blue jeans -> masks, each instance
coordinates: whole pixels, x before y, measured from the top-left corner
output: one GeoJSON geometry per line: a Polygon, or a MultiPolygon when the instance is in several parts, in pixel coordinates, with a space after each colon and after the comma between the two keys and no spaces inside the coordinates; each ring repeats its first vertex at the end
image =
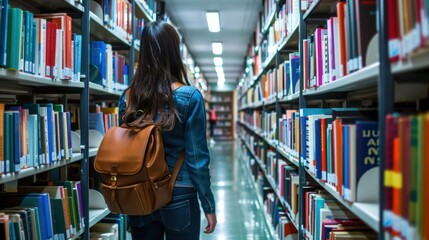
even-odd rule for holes
{"type": "Polygon", "coordinates": [[[149,215],[139,216],[128,216],[129,224],[133,240],[163,240],[165,235],[167,240],[198,240],[199,238],[201,224],[200,209],[197,194],[194,188],[188,187],[175,187],[174,189],[172,201],[164,207],[149,215]]]}

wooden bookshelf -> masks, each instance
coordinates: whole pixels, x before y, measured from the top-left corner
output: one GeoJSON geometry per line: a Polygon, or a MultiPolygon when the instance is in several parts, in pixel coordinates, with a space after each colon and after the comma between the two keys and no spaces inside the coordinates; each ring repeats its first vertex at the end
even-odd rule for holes
{"type": "Polygon", "coordinates": [[[216,125],[214,129],[214,136],[215,140],[234,140],[234,123],[233,119],[234,105],[234,97],[233,92],[218,92],[210,91],[209,105],[213,105],[212,106],[216,113],[217,118],[216,125]]]}

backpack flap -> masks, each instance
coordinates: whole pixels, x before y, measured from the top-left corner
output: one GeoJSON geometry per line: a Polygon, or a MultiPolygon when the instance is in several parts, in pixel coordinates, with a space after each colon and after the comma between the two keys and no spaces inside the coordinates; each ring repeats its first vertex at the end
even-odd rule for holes
{"type": "Polygon", "coordinates": [[[142,129],[139,129],[123,127],[113,127],[108,130],[101,143],[95,159],[94,166],[95,170],[101,174],[109,174],[132,175],[136,174],[141,170],[146,152],[147,146],[149,143],[149,136],[155,128],[155,125],[150,125],[142,129]]]}

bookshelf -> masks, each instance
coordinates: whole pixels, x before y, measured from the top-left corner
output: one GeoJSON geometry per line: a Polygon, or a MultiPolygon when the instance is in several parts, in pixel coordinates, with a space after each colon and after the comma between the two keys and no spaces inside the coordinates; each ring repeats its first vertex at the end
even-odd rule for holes
{"type": "MultiPolygon", "coordinates": [[[[30,73],[26,69],[16,70],[11,70],[4,66],[0,66],[0,102],[7,106],[37,103],[44,104],[48,103],[62,104],[65,112],[70,111],[70,118],[75,118],[76,123],[79,123],[80,129],[69,129],[69,132],[57,132],[72,140],[75,136],[74,131],[79,130],[80,136],[73,142],[74,150],[70,144],[70,156],[66,159],[62,158],[49,163],[32,165],[22,162],[27,160],[27,158],[18,159],[22,168],[16,172],[5,172],[6,167],[2,159],[0,182],[2,193],[8,189],[31,184],[40,177],[50,176],[48,180],[57,181],[63,181],[68,180],[71,174],[78,174],[80,185],[80,198],[79,209],[82,215],[78,222],[80,229],[73,233],[70,239],[90,239],[90,228],[110,214],[106,206],[96,204],[92,201],[97,191],[89,189],[90,173],[90,165],[97,152],[97,148],[90,147],[89,124],[90,103],[105,102],[117,102],[124,86],[116,83],[103,86],[89,81],[90,73],[90,42],[96,40],[111,44],[112,48],[124,57],[127,63],[134,63],[136,47],[133,40],[136,33],[135,30],[128,34],[109,25],[91,11],[90,0],[59,0],[53,1],[33,0],[27,1],[21,0],[15,1],[0,1],[4,4],[9,3],[11,8],[18,8],[34,14],[45,13],[65,13],[72,18],[72,33],[82,36],[80,76],[70,80],[59,77],[45,77],[44,73],[30,73]],[[79,110],[72,112],[71,108],[79,110]]],[[[149,1],[122,1],[129,3],[132,29],[136,28],[136,17],[151,21],[156,18],[156,1],[149,1]]],[[[31,56],[30,48],[23,43],[21,51],[31,56]]],[[[1,144],[3,145],[5,140],[2,135],[1,144]]],[[[98,194],[99,202],[104,203],[98,194]]],[[[132,75],[132,68],[130,68],[130,78],[132,75]]],[[[26,36],[23,31],[23,42],[26,36]]],[[[3,34],[9,34],[9,30],[3,34]]],[[[77,54],[77,48],[73,55],[77,54]]],[[[15,145],[24,146],[20,143],[15,145]]],[[[54,124],[58,124],[52,119],[54,124]]]]}
{"type": "MultiPolygon", "coordinates": [[[[399,2],[382,0],[366,2],[371,10],[360,11],[356,7],[357,1],[344,1],[343,5],[333,0],[295,1],[262,1],[262,12],[249,48],[246,66],[251,71],[244,73],[237,89],[237,102],[238,116],[236,129],[243,155],[257,181],[266,181],[281,204],[283,210],[298,231],[300,239],[312,239],[318,231],[307,229],[309,221],[305,213],[310,207],[308,197],[328,199],[363,223],[369,235],[381,239],[402,235],[403,239],[418,239],[428,235],[422,224],[428,221],[429,212],[414,215],[416,211],[427,211],[424,205],[426,190],[420,187],[428,180],[421,180],[428,165],[417,154],[424,153],[423,143],[427,143],[427,137],[417,134],[427,129],[423,122],[427,120],[428,85],[427,76],[429,66],[428,35],[426,29],[419,29],[419,24],[428,25],[427,3],[411,1],[398,6],[399,2]],[[322,145],[338,143],[333,133],[339,133],[331,122],[323,123],[331,119],[346,124],[340,126],[349,134],[359,122],[347,122],[341,115],[340,111],[348,111],[353,108],[372,113],[366,119],[376,119],[377,143],[372,150],[377,149],[379,164],[372,165],[374,175],[370,184],[371,199],[356,201],[340,188],[348,189],[350,183],[338,182],[339,178],[354,181],[354,175],[342,176],[343,172],[335,169],[333,163],[360,163],[355,154],[345,154],[345,159],[336,157],[335,149],[322,145]],[[344,63],[339,56],[342,50],[337,43],[331,45],[332,34],[337,33],[341,11],[352,6],[356,23],[344,22],[359,32],[359,25],[380,27],[375,30],[371,27],[364,31],[376,31],[370,36],[362,36],[349,30],[350,38],[347,42],[350,52],[344,63]],[[293,206],[279,190],[282,184],[281,177],[286,168],[294,168],[297,175],[297,188],[297,215],[291,214],[293,206]],[[296,68],[290,67],[293,60],[293,52],[299,53],[298,76],[296,84],[292,76],[284,83],[287,75],[296,68]],[[410,9],[420,9],[418,18],[412,19],[401,11],[406,7],[410,9]],[[391,30],[396,27],[398,31],[398,49],[393,49],[391,30]],[[401,163],[403,168],[399,170],[392,150],[402,153],[401,163]],[[407,21],[411,23],[410,29],[404,31],[399,27],[407,21]],[[403,177],[400,186],[393,184],[395,176],[403,177]],[[406,137],[412,137],[417,145],[408,146],[406,137]],[[320,59],[312,55],[317,48],[321,48],[320,59]],[[314,139],[324,139],[309,145],[309,136],[314,139]],[[405,209],[411,206],[412,212],[398,210],[398,205],[405,209]],[[407,198],[411,193],[419,195],[418,199],[407,198]],[[398,9],[400,15],[388,11],[392,8],[398,9]],[[402,141],[398,146],[392,136],[402,141]],[[345,72],[338,66],[344,66],[350,70],[345,72]],[[272,16],[273,3],[276,14],[272,16]],[[366,51],[358,50],[360,44],[366,51]],[[316,40],[320,36],[320,46],[316,40]],[[319,128],[322,133],[314,132],[319,128]],[[397,223],[405,219],[402,225],[397,223]]],[[[361,169],[361,164],[344,167],[344,174],[355,174],[355,167],[361,169]]],[[[361,141],[356,137],[341,146],[345,149],[361,141]]],[[[265,196],[262,201],[269,201],[265,196]]]]}
{"type": "Polygon", "coordinates": [[[212,106],[216,113],[217,119],[216,124],[214,130],[214,138],[218,140],[233,140],[234,124],[233,115],[234,109],[233,92],[217,92],[211,91],[210,96],[209,105],[213,105],[212,106]]]}

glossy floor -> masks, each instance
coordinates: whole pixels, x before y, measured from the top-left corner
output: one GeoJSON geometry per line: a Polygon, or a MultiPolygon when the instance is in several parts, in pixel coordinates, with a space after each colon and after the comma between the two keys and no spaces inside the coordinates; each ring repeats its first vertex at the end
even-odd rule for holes
{"type": "MultiPolygon", "coordinates": [[[[214,233],[210,234],[201,233],[201,239],[206,240],[259,240],[272,239],[264,216],[263,209],[256,196],[255,189],[248,171],[243,164],[237,157],[236,147],[234,142],[223,142],[219,141],[210,147],[211,163],[212,189],[216,200],[218,224],[214,233]]],[[[202,229],[204,229],[207,223],[204,216],[202,216],[202,229]]]]}

